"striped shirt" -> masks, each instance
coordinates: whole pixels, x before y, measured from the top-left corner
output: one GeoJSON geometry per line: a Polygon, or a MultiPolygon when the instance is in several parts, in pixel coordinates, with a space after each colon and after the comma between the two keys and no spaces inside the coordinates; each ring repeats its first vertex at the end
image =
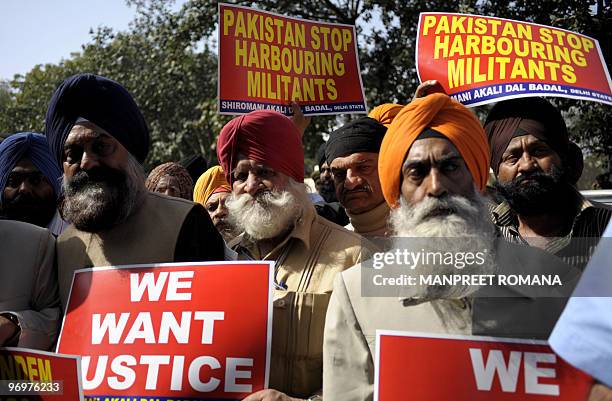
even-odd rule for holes
{"type": "MultiPolygon", "coordinates": [[[[574,219],[571,230],[566,236],[552,238],[543,249],[560,258],[569,264],[582,269],[586,266],[598,243],[600,238],[605,230],[612,215],[612,208],[600,203],[588,200],[577,192],[577,201],[581,203],[577,214],[574,219]]],[[[518,218],[507,202],[503,202],[491,211],[493,220],[502,236],[509,242],[526,245],[530,245],[521,235],[518,228],[518,218]]]]}

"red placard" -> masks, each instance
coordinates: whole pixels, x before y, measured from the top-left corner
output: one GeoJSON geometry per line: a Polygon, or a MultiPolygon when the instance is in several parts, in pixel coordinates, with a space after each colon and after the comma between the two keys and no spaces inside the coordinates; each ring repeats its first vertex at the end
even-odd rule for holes
{"type": "Polygon", "coordinates": [[[1,382],[0,389],[0,399],[28,400],[33,399],[40,401],[72,401],[83,400],[83,394],[80,375],[80,360],[78,356],[60,354],[24,348],[5,347],[0,349],[0,378],[1,382]]]}
{"type": "Polygon", "coordinates": [[[589,376],[572,367],[556,355],[545,341],[509,339],[489,337],[440,335],[387,331],[377,331],[377,343],[375,385],[375,401],[415,400],[424,401],[543,401],[554,399],[560,401],[585,401],[592,382],[589,376]]]}
{"type": "Polygon", "coordinates": [[[86,269],[75,272],[58,347],[60,352],[82,355],[82,375],[84,394],[89,397],[102,400],[107,397],[178,398],[239,400],[253,392],[267,387],[270,358],[272,298],[271,282],[272,262],[239,262],[181,263],[86,269]]]}
{"type": "Polygon", "coordinates": [[[421,81],[437,79],[447,93],[469,107],[511,98],[530,96],[555,96],[596,101],[612,105],[612,87],[608,70],[597,40],[581,34],[557,28],[537,24],[485,16],[445,13],[421,13],[419,20],[416,58],[417,72],[421,81]]]}
{"type": "Polygon", "coordinates": [[[219,3],[219,41],[218,88],[219,110],[220,114],[241,114],[260,109],[272,109],[287,115],[291,113],[290,102],[295,101],[300,104],[305,115],[317,115],[347,113],[366,113],[367,108],[361,79],[356,40],[355,27],[351,25],[324,23],[289,17],[250,8],[219,3]]]}

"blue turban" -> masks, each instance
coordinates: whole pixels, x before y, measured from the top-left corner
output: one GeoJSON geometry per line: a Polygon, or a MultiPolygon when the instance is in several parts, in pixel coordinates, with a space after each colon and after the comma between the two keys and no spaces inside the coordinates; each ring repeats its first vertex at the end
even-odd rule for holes
{"type": "MultiPolygon", "coordinates": [[[[2,195],[9,176],[16,164],[24,157],[28,157],[47,179],[52,186],[55,192],[56,198],[60,196],[61,190],[61,184],[60,184],[62,173],[49,151],[49,147],[46,136],[39,134],[28,132],[23,132],[17,134],[11,135],[0,144],[0,192],[2,195]]],[[[2,201],[3,195],[0,198],[2,201]]]]}
{"type": "Polygon", "coordinates": [[[149,150],[149,132],[143,116],[131,94],[120,84],[107,78],[87,73],[83,73],[69,77],[57,88],[50,101],[45,120],[45,135],[47,136],[52,155],[56,160],[58,165],[62,164],[64,144],[69,133],[79,118],[83,118],[102,128],[116,139],[142,164],[145,160],[149,150]]]}

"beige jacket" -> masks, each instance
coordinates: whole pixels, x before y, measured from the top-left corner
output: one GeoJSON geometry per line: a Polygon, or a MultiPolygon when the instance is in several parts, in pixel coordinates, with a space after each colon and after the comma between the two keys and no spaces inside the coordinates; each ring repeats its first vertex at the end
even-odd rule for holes
{"type": "Polygon", "coordinates": [[[361,297],[361,265],[358,265],[337,276],[330,302],[325,325],[323,397],[326,400],[341,401],[373,400],[374,363],[376,331],[380,329],[440,333],[471,334],[471,315],[469,302],[460,300],[456,301],[442,300],[430,302],[405,304],[399,297],[361,297]]]}
{"type": "Polygon", "coordinates": [[[57,337],[60,321],[60,313],[56,271],[54,266],[55,250],[55,239],[49,231],[29,224],[14,221],[0,220],[0,313],[10,313],[17,316],[21,330],[17,346],[46,350],[52,347],[57,337]]]}
{"type": "Polygon", "coordinates": [[[70,225],[57,240],[59,286],[62,308],[66,307],[74,270],[98,266],[114,266],[130,264],[160,263],[173,262],[177,239],[184,220],[195,204],[182,199],[168,197],[155,193],[149,192],[144,203],[135,214],[129,217],[127,221],[106,231],[99,233],[89,233],[81,231],[70,225]]]}
{"type": "Polygon", "coordinates": [[[495,296],[504,295],[513,298],[477,298],[473,300],[438,300],[421,303],[415,300],[392,297],[362,297],[361,292],[362,265],[357,265],[337,276],[325,323],[323,399],[335,401],[368,401],[373,399],[374,363],[376,330],[414,331],[428,333],[469,335],[473,334],[520,337],[527,333],[530,337],[547,338],[567,299],[560,296],[569,296],[578,276],[578,271],[549,254],[534,248],[510,244],[499,240],[496,245],[496,261],[506,273],[513,274],[558,272],[566,285],[561,293],[538,294],[531,288],[497,288],[495,296]],[[473,305],[480,311],[475,315],[473,305]]]}
{"type": "Polygon", "coordinates": [[[323,333],[326,312],[336,274],[361,261],[362,257],[362,248],[365,244],[367,249],[371,249],[372,245],[360,236],[345,229],[317,215],[314,208],[309,205],[288,237],[267,255],[260,255],[256,245],[242,236],[230,244],[238,253],[239,257],[275,261],[275,285],[273,309],[273,330],[270,377],[270,388],[278,390],[294,397],[306,398],[320,391],[322,386],[323,350],[323,333]]]}

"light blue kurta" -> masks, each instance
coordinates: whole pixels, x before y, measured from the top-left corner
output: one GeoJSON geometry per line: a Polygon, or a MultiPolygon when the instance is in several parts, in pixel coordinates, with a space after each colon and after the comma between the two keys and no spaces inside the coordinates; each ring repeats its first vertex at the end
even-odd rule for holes
{"type": "Polygon", "coordinates": [[[555,327],[549,341],[554,351],[571,364],[587,373],[608,386],[612,387],[612,222],[607,228],[577,287],[555,327]]]}

